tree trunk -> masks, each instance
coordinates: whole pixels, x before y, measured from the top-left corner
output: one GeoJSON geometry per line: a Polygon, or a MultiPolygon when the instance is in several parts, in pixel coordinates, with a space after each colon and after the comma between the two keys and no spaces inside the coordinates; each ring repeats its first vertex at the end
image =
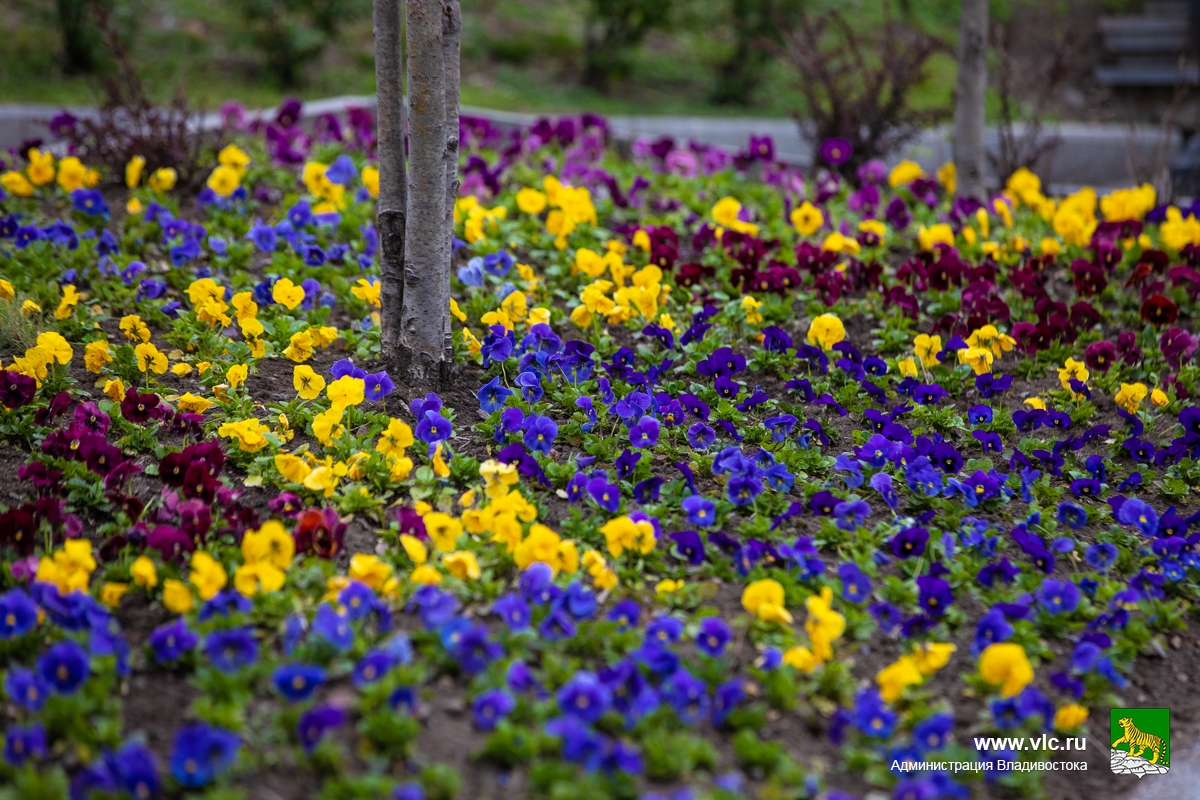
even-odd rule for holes
{"type": "MultiPolygon", "coordinates": [[[[459,190],[460,98],[461,9],[459,0],[444,0],[442,45],[444,77],[446,138],[443,156],[446,192],[445,217],[444,221],[446,285],[448,298],[450,273],[453,268],[454,209],[459,190]]],[[[453,363],[453,343],[450,317],[448,312],[445,316],[444,344],[445,358],[453,363]]]]}
{"type": "Polygon", "coordinates": [[[986,189],[984,181],[984,166],[985,154],[983,141],[985,113],[988,7],[987,0],[962,0],[960,26],[953,149],[957,175],[957,192],[959,196],[986,200],[986,189]]]}
{"type": "Polygon", "coordinates": [[[401,7],[404,0],[374,0],[375,60],[377,78],[379,185],[377,204],[381,290],[380,294],[382,323],[381,342],[382,356],[389,365],[397,363],[400,352],[400,336],[404,297],[404,269],[407,187],[404,140],[403,45],[401,31],[401,7]]]}
{"type": "Polygon", "coordinates": [[[405,233],[403,313],[397,367],[409,385],[439,387],[448,383],[453,357],[445,351],[449,323],[449,243],[446,213],[447,182],[445,160],[448,147],[446,77],[443,48],[443,2],[439,0],[407,0],[407,37],[409,137],[409,160],[406,229],[405,233]]]}

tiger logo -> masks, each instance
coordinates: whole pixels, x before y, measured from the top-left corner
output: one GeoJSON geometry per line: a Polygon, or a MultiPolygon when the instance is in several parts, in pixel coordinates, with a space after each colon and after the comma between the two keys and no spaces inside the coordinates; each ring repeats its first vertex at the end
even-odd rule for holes
{"type": "MultiPolygon", "coordinates": [[[[1124,717],[1119,719],[1118,723],[1123,731],[1123,735],[1111,744],[1112,748],[1117,749],[1119,745],[1124,744],[1128,746],[1129,756],[1134,758],[1143,757],[1143,753],[1148,750],[1152,750],[1153,756],[1148,763],[1157,764],[1163,751],[1163,740],[1158,736],[1141,731],[1134,723],[1130,717],[1124,717]]],[[[1164,765],[1168,762],[1164,761],[1164,765]]]]}

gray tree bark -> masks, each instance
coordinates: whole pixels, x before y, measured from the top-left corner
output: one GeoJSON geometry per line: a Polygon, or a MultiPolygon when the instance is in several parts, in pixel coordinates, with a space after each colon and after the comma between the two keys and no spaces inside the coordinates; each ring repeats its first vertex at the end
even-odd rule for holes
{"type": "Polygon", "coordinates": [[[985,154],[983,142],[987,77],[987,44],[988,0],[962,0],[961,9],[953,148],[957,177],[957,192],[959,196],[986,200],[984,173],[985,154]]]}
{"type": "MultiPolygon", "coordinates": [[[[446,191],[444,228],[445,234],[445,263],[447,286],[453,265],[454,206],[457,199],[459,187],[460,109],[460,61],[462,20],[460,0],[443,0],[443,32],[442,45],[445,100],[445,115],[446,137],[443,158],[446,191]]],[[[453,361],[453,344],[450,317],[447,313],[445,317],[444,346],[446,359],[453,361]]]]}
{"type": "Polygon", "coordinates": [[[447,131],[447,81],[443,43],[444,10],[442,0],[407,0],[407,26],[409,157],[406,231],[405,235],[403,309],[397,367],[410,385],[440,387],[448,384],[453,363],[452,352],[447,352],[449,321],[450,260],[446,210],[448,137],[453,133],[457,153],[457,130],[447,131]]]}
{"type": "Polygon", "coordinates": [[[374,0],[375,63],[377,80],[377,108],[379,175],[379,194],[377,200],[377,229],[379,237],[379,258],[381,277],[381,346],[383,359],[389,364],[395,364],[400,356],[401,324],[404,301],[404,264],[407,203],[407,180],[404,145],[404,99],[403,72],[404,68],[401,11],[404,0],[374,0]]]}

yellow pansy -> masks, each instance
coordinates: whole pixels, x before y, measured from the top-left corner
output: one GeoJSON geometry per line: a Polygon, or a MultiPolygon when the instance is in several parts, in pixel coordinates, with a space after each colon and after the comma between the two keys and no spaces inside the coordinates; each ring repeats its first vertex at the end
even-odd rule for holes
{"type": "Polygon", "coordinates": [[[157,571],[154,562],[149,557],[142,555],[137,558],[130,566],[130,575],[132,580],[136,585],[144,587],[148,589],[155,587],[158,583],[157,571]]]}
{"type": "Polygon", "coordinates": [[[302,363],[308,360],[312,357],[314,350],[314,343],[309,331],[298,331],[290,337],[288,347],[284,349],[283,355],[297,363],[302,363]]]}
{"type": "Polygon", "coordinates": [[[365,386],[365,380],[349,375],[345,375],[326,385],[326,393],[332,408],[343,409],[361,404],[364,400],[365,386]]]}
{"type": "Polygon", "coordinates": [[[742,606],[750,613],[765,621],[780,621],[791,622],[792,618],[785,606],[783,587],[774,579],[761,579],[750,584],[744,589],[741,600],[742,606]]]}
{"type": "Polygon", "coordinates": [[[807,339],[809,343],[820,347],[824,350],[829,350],[834,346],[845,339],[845,329],[843,323],[836,315],[826,313],[813,319],[808,330],[807,339]]]}
{"type": "Polygon", "coordinates": [[[244,364],[236,364],[229,367],[226,372],[226,380],[232,388],[236,389],[243,385],[248,377],[248,366],[244,364]]]}
{"type": "Polygon", "coordinates": [[[198,551],[192,554],[189,566],[189,582],[195,586],[200,597],[204,600],[209,600],[227,584],[228,578],[226,571],[220,562],[204,551],[198,551]]]}
{"type": "Polygon", "coordinates": [[[134,155],[127,163],[124,171],[125,177],[125,182],[128,189],[135,189],[139,185],[142,173],[146,163],[145,158],[139,155],[134,155]]]}
{"type": "Polygon", "coordinates": [[[206,185],[221,197],[228,197],[240,187],[241,176],[234,168],[224,165],[220,165],[214,169],[207,180],[206,185]]]}
{"type": "Polygon", "coordinates": [[[798,233],[803,236],[810,236],[822,227],[825,221],[823,212],[807,200],[791,212],[790,221],[798,233]]]}
{"type": "Polygon", "coordinates": [[[294,310],[305,298],[305,291],[302,286],[297,286],[289,278],[281,278],[272,285],[272,298],[278,303],[284,306],[289,310],[294,310]]]}
{"type": "Polygon", "coordinates": [[[62,289],[62,296],[59,304],[55,312],[55,318],[59,320],[64,320],[70,317],[73,313],[75,307],[81,298],[73,284],[67,284],[62,289]]]}
{"type": "Polygon", "coordinates": [[[351,289],[351,293],[356,297],[365,302],[370,306],[376,308],[381,308],[381,302],[380,297],[381,285],[378,280],[370,281],[361,277],[351,289]]]}
{"type": "Polygon", "coordinates": [[[903,160],[891,169],[888,178],[888,182],[890,186],[895,187],[906,185],[924,176],[924,172],[920,165],[910,160],[903,160]]]}
{"type": "Polygon", "coordinates": [[[1012,697],[1021,692],[1034,679],[1034,672],[1022,645],[1012,642],[1003,642],[989,645],[980,656],[978,668],[981,679],[994,686],[999,686],[1002,697],[1012,697]]]}
{"type": "Polygon", "coordinates": [[[162,374],[166,372],[168,365],[167,357],[152,343],[142,343],[135,346],[134,350],[139,370],[143,372],[152,372],[156,374],[162,374]]]}
{"type": "Polygon", "coordinates": [[[1074,393],[1069,383],[1073,380],[1086,384],[1090,374],[1084,363],[1071,358],[1067,358],[1063,367],[1058,369],[1058,376],[1063,389],[1074,393]]]}
{"type": "Polygon", "coordinates": [[[191,413],[202,414],[212,406],[213,402],[207,399],[188,392],[178,398],[177,405],[179,410],[191,413]]]}
{"type": "Polygon", "coordinates": [[[482,573],[474,553],[467,551],[457,551],[450,553],[443,557],[443,564],[449,573],[461,580],[478,580],[482,573]]]}
{"type": "Polygon", "coordinates": [[[1141,403],[1148,394],[1148,388],[1143,384],[1139,382],[1133,384],[1125,383],[1121,383],[1119,389],[1114,398],[1116,403],[1130,413],[1136,413],[1141,403]]]}
{"type": "Polygon", "coordinates": [[[1089,714],[1089,710],[1085,707],[1076,703],[1069,703],[1058,708],[1055,715],[1054,722],[1055,728],[1062,731],[1070,730],[1078,727],[1088,720],[1089,714]]]}
{"type": "Polygon", "coordinates": [[[184,614],[190,612],[195,606],[194,596],[186,584],[181,581],[171,578],[164,580],[163,599],[164,606],[174,614],[184,614]]]}
{"type": "Polygon", "coordinates": [[[95,374],[99,374],[105,365],[112,362],[112,357],[109,351],[109,346],[107,340],[102,339],[88,343],[85,347],[85,367],[91,372],[95,374]]]}
{"type": "Polygon", "coordinates": [[[174,168],[168,167],[161,167],[153,172],[150,176],[147,182],[150,188],[157,192],[167,192],[174,188],[178,177],[178,173],[174,168]]]}

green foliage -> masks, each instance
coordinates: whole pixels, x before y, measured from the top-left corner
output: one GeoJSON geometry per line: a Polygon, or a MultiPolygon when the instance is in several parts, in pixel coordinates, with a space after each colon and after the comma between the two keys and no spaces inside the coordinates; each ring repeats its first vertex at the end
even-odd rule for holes
{"type": "Polygon", "coordinates": [[[233,0],[245,24],[244,34],[255,53],[261,54],[266,71],[279,87],[289,90],[304,83],[306,68],[319,59],[328,44],[335,39],[341,26],[360,15],[370,12],[370,4],[365,0],[233,0]]]}
{"type": "Polygon", "coordinates": [[[630,70],[630,51],[639,45],[651,30],[664,26],[669,21],[672,5],[670,0],[590,0],[585,37],[585,67],[583,77],[584,84],[603,91],[612,82],[626,77],[630,70]]]}

